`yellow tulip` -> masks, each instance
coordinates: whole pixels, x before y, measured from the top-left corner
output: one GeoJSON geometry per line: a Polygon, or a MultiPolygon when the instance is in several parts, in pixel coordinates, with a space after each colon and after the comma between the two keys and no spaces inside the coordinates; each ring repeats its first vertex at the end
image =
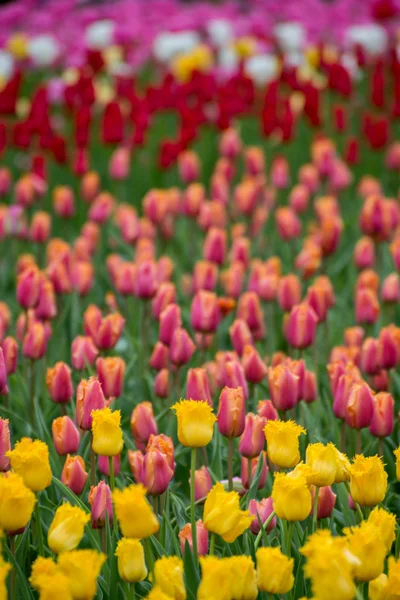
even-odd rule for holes
{"type": "Polygon", "coordinates": [[[311,469],[311,473],[309,482],[317,487],[331,486],[335,480],[337,468],[337,455],[335,446],[331,443],[324,445],[321,443],[316,443],[314,444],[309,444],[306,451],[306,463],[311,469]]]}
{"type": "Polygon", "coordinates": [[[239,38],[234,41],[233,45],[236,51],[241,58],[247,58],[251,56],[255,53],[257,45],[256,39],[250,36],[244,36],[239,38]]]}
{"type": "Polygon", "coordinates": [[[159,528],[159,523],[149,503],[146,498],[146,489],[140,484],[138,485],[131,485],[121,490],[115,489],[113,493],[113,502],[116,514],[123,536],[139,539],[146,538],[157,532],[159,528]]]}
{"type": "Polygon", "coordinates": [[[267,443],[267,451],[270,461],[274,464],[282,468],[292,468],[300,461],[299,442],[299,436],[306,433],[305,429],[293,421],[268,420],[264,430],[267,443]]]}
{"type": "Polygon", "coordinates": [[[197,595],[197,600],[232,600],[233,594],[233,580],[234,574],[232,571],[232,565],[227,558],[218,558],[214,556],[203,556],[199,559],[201,567],[202,576],[197,595]]]}
{"type": "Polygon", "coordinates": [[[144,580],[147,575],[147,570],[145,560],[143,547],[140,541],[136,539],[122,538],[118,543],[115,554],[118,559],[118,571],[121,578],[125,581],[132,583],[144,580]]]}
{"type": "Polygon", "coordinates": [[[249,512],[241,510],[239,502],[240,498],[238,493],[233,491],[229,492],[225,491],[224,487],[221,483],[217,483],[210,491],[205,501],[203,521],[204,527],[209,531],[218,534],[227,542],[231,543],[249,527],[253,519],[249,512]]]}
{"type": "Polygon", "coordinates": [[[123,445],[123,435],[120,423],[121,419],[121,414],[119,410],[112,411],[109,407],[97,410],[93,410],[91,414],[92,418],[92,431],[93,437],[92,446],[94,453],[104,456],[115,456],[121,452],[123,445]]]}
{"type": "Polygon", "coordinates": [[[88,549],[82,550],[75,550],[61,554],[58,559],[58,566],[60,571],[68,578],[70,591],[74,600],[92,600],[96,594],[97,580],[103,565],[106,559],[105,555],[94,550],[88,549]]]}
{"type": "Polygon", "coordinates": [[[388,560],[388,576],[386,584],[383,589],[382,594],[379,598],[379,600],[399,600],[400,596],[400,559],[396,560],[393,556],[390,556],[388,560]]]}
{"type": "Polygon", "coordinates": [[[25,485],[33,491],[38,492],[43,490],[51,484],[52,474],[49,461],[49,452],[48,447],[42,440],[33,440],[29,438],[23,438],[17,442],[14,449],[5,453],[10,459],[12,469],[23,478],[25,485]]]}
{"type": "Polygon", "coordinates": [[[18,60],[21,60],[27,57],[28,39],[26,35],[22,33],[17,33],[9,37],[7,41],[7,48],[12,55],[18,60]]]}
{"type": "Polygon", "coordinates": [[[183,574],[183,561],[175,556],[164,556],[155,562],[154,569],[154,580],[158,587],[173,600],[186,600],[186,592],[183,574]]]}
{"type": "Polygon", "coordinates": [[[48,544],[50,549],[57,554],[75,549],[80,542],[84,534],[84,528],[90,519],[90,515],[77,506],[73,506],[68,503],[64,503],[57,509],[48,531],[48,544]]]}
{"type": "Polygon", "coordinates": [[[74,600],[70,588],[70,583],[68,578],[64,574],[58,571],[53,575],[44,580],[40,588],[40,593],[39,600],[53,600],[57,597],[57,600],[74,600]]]}
{"type": "Polygon", "coordinates": [[[372,523],[366,522],[362,522],[359,526],[350,528],[345,528],[344,532],[347,538],[351,552],[359,559],[360,564],[355,567],[354,575],[357,581],[370,581],[378,577],[383,571],[386,554],[386,545],[380,537],[379,531],[372,523]]]}
{"type": "Polygon", "coordinates": [[[368,592],[368,596],[369,600],[384,600],[383,592],[388,580],[387,574],[383,573],[379,577],[369,582],[368,592]]]}
{"type": "Polygon", "coordinates": [[[308,517],[310,513],[312,504],[312,498],[310,489],[307,482],[306,476],[300,472],[298,473],[293,472],[288,474],[280,473],[276,473],[275,476],[271,495],[274,505],[274,510],[278,517],[291,521],[301,521],[308,517]]]}
{"type": "Polygon", "coordinates": [[[400,480],[400,446],[395,450],[393,452],[394,456],[395,454],[396,462],[396,477],[399,482],[400,480]]]}
{"type": "Polygon", "coordinates": [[[233,577],[232,578],[232,597],[236,600],[256,600],[258,595],[257,582],[257,576],[253,561],[250,556],[233,556],[228,558],[232,568],[233,577]]]}
{"type": "Polygon", "coordinates": [[[0,598],[6,600],[7,598],[7,589],[6,582],[7,576],[12,567],[11,566],[11,565],[4,561],[2,557],[0,557],[0,598]]]}
{"type": "Polygon", "coordinates": [[[335,448],[336,452],[336,471],[334,483],[340,483],[344,482],[349,481],[350,477],[349,471],[350,467],[350,462],[346,455],[335,448]]]}
{"type": "Polygon", "coordinates": [[[368,518],[368,522],[374,525],[379,532],[379,536],[385,544],[386,548],[386,553],[390,553],[389,552],[396,536],[395,532],[396,528],[396,518],[394,514],[390,513],[383,508],[375,507],[371,512],[368,518]]]}
{"type": "Polygon", "coordinates": [[[356,455],[349,471],[350,475],[350,492],[354,501],[361,505],[370,507],[380,503],[384,499],[387,488],[387,480],[388,476],[384,469],[383,461],[378,456],[368,457],[367,458],[362,455],[356,455]]]}
{"type": "Polygon", "coordinates": [[[31,584],[36,590],[40,590],[42,583],[47,579],[53,576],[57,571],[57,565],[52,558],[47,558],[39,556],[32,565],[31,575],[29,579],[31,584]]]}
{"type": "Polygon", "coordinates": [[[216,418],[212,411],[212,409],[206,401],[182,400],[178,403],[174,404],[171,408],[176,412],[178,423],[178,439],[182,445],[194,448],[206,446],[211,440],[213,435],[214,425],[216,418]]]}
{"type": "Polygon", "coordinates": [[[7,532],[14,532],[22,529],[27,526],[31,518],[36,500],[34,493],[25,485],[22,477],[15,473],[7,473],[9,474],[0,476],[0,528],[7,532]]]}
{"type": "Polygon", "coordinates": [[[163,592],[161,588],[157,585],[152,588],[152,589],[148,595],[146,596],[146,600],[171,600],[170,596],[169,596],[163,592]]]}
{"type": "Polygon", "coordinates": [[[286,594],[291,590],[294,584],[293,568],[294,566],[294,559],[288,557],[281,552],[280,548],[276,547],[264,547],[256,551],[257,569],[257,576],[258,586],[260,590],[272,594],[286,594]]]}

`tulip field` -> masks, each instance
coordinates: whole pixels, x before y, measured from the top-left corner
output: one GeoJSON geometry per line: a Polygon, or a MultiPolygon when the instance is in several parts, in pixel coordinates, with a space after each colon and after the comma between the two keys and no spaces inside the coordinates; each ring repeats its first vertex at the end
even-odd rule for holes
{"type": "Polygon", "coordinates": [[[0,7],[0,600],[281,600],[400,600],[400,3],[396,0],[270,0],[182,2],[178,0],[120,0],[101,2],[16,0],[0,7]]]}

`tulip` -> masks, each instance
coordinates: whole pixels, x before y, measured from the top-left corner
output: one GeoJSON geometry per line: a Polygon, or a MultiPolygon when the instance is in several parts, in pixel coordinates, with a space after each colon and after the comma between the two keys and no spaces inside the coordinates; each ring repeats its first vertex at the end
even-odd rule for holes
{"type": "Polygon", "coordinates": [[[242,358],[242,364],[247,381],[254,383],[259,383],[263,380],[267,373],[267,369],[263,361],[258,353],[255,348],[251,345],[245,345],[244,352],[242,358]]]}
{"type": "Polygon", "coordinates": [[[379,302],[375,291],[369,288],[363,288],[356,291],[355,304],[355,316],[358,323],[372,324],[376,322],[380,312],[379,302]]]}
{"type": "Polygon", "coordinates": [[[353,383],[348,394],[345,417],[346,422],[349,426],[358,430],[369,426],[373,417],[374,407],[374,402],[371,390],[367,384],[363,382],[358,383],[353,383]]]}
{"type": "Polygon", "coordinates": [[[22,477],[15,472],[4,475],[0,475],[0,526],[2,530],[10,533],[19,532],[25,528],[31,519],[36,499],[34,494],[29,487],[26,486],[22,477]]]}
{"type": "Polygon", "coordinates": [[[183,564],[183,560],[175,556],[167,556],[163,555],[160,559],[156,560],[154,567],[154,577],[155,583],[160,589],[164,593],[173,600],[186,600],[186,590],[184,581],[183,564]]]}
{"type": "Polygon", "coordinates": [[[168,347],[158,340],[155,345],[149,360],[148,365],[152,368],[158,371],[167,368],[168,364],[169,354],[168,347]]]}
{"type": "Polygon", "coordinates": [[[73,395],[73,387],[70,368],[65,362],[57,362],[53,368],[48,368],[46,375],[46,383],[50,397],[55,403],[66,403],[70,401],[73,395]]]}
{"type": "Polygon", "coordinates": [[[379,348],[379,342],[375,339],[370,337],[365,339],[363,343],[361,348],[360,363],[360,368],[366,373],[371,375],[375,374],[379,371],[381,367],[380,363],[379,348]]]}
{"type": "Polygon", "coordinates": [[[235,492],[226,492],[222,484],[218,482],[211,490],[208,495],[204,507],[204,513],[203,520],[204,526],[208,531],[221,536],[226,542],[231,543],[248,528],[253,520],[251,514],[247,511],[241,511],[239,503],[239,495],[235,492]]]}
{"type": "Polygon", "coordinates": [[[158,397],[163,398],[167,398],[169,394],[169,372],[167,368],[164,368],[159,371],[154,380],[154,392],[158,397]]]}
{"type": "Polygon", "coordinates": [[[8,394],[7,377],[7,368],[2,348],[0,346],[0,395],[4,395],[8,394]]]}
{"type": "Polygon", "coordinates": [[[152,312],[154,317],[158,319],[163,311],[167,306],[176,302],[176,289],[174,284],[170,282],[163,282],[158,288],[154,297],[152,301],[152,312]]]}
{"type": "Polygon", "coordinates": [[[394,332],[392,327],[387,327],[382,329],[381,330],[379,336],[379,358],[380,366],[384,369],[389,370],[393,368],[397,365],[399,357],[398,344],[396,337],[396,333],[394,332]]]}
{"type": "Polygon", "coordinates": [[[50,485],[52,476],[49,460],[49,453],[48,446],[40,440],[33,440],[29,438],[23,438],[16,443],[14,449],[5,453],[10,459],[11,467],[13,471],[22,477],[25,485],[35,492],[42,491],[50,485]]]}
{"type": "Polygon", "coordinates": [[[279,547],[259,548],[256,553],[257,569],[257,582],[259,590],[272,594],[286,594],[291,590],[294,584],[294,578],[293,574],[294,564],[294,559],[289,558],[282,553],[279,547]]]}
{"type": "Polygon", "coordinates": [[[84,528],[90,517],[87,513],[77,506],[73,506],[68,503],[63,503],[56,511],[53,519],[48,531],[48,544],[50,548],[54,553],[58,554],[72,550],[78,546],[84,534],[84,528]]]}
{"type": "Polygon", "coordinates": [[[299,377],[291,372],[288,367],[281,365],[268,368],[268,382],[272,403],[277,410],[281,410],[285,412],[293,408],[297,403],[299,388],[298,389],[299,377]]]}
{"type": "Polygon", "coordinates": [[[274,505],[274,509],[277,516],[288,521],[302,521],[310,514],[312,503],[311,493],[307,481],[306,476],[302,471],[296,472],[296,470],[288,474],[276,472],[271,495],[274,505]]]}
{"type": "Polygon", "coordinates": [[[33,266],[25,269],[18,277],[16,291],[18,303],[25,309],[35,307],[39,298],[39,291],[41,276],[41,274],[37,267],[33,266]]]}
{"type": "Polygon", "coordinates": [[[245,292],[240,296],[237,311],[237,318],[245,320],[255,339],[261,339],[264,335],[264,317],[260,302],[259,296],[254,292],[245,292]]]}
{"type": "MultiPolygon", "coordinates": [[[[250,500],[249,506],[249,510],[251,514],[255,517],[251,523],[250,528],[253,534],[257,535],[261,528],[259,523],[264,524],[273,512],[273,503],[271,497],[258,501],[254,499],[250,500]]],[[[265,529],[267,533],[270,533],[276,526],[277,521],[275,515],[270,521],[265,529]]]]}
{"type": "Polygon", "coordinates": [[[178,367],[189,362],[194,352],[196,347],[186,330],[182,328],[176,328],[173,334],[170,345],[170,350],[169,354],[171,362],[178,367]]]}
{"type": "Polygon", "coordinates": [[[100,178],[97,172],[92,171],[88,171],[83,175],[81,182],[81,187],[80,192],[83,198],[87,203],[91,203],[100,191],[100,178]]]}
{"type": "Polygon", "coordinates": [[[354,501],[362,506],[372,507],[382,502],[385,496],[387,488],[387,480],[388,476],[385,470],[381,459],[377,456],[367,457],[367,458],[362,455],[356,455],[353,462],[350,467],[349,471],[350,475],[350,493],[354,501]]]}
{"type": "Polygon", "coordinates": [[[353,346],[361,346],[363,339],[365,334],[363,328],[359,326],[349,327],[344,330],[344,338],[346,345],[350,347],[353,346]]]}
{"type": "Polygon", "coordinates": [[[324,445],[320,443],[316,443],[314,444],[308,444],[306,452],[306,465],[310,467],[311,471],[310,475],[307,479],[307,481],[317,487],[324,487],[329,486],[334,483],[336,474],[337,454],[336,448],[331,444],[324,445]]]}
{"type": "Polygon", "coordinates": [[[279,281],[277,293],[277,297],[278,303],[281,309],[286,312],[291,311],[292,308],[300,302],[301,298],[301,284],[299,279],[295,274],[290,274],[281,278],[279,281]]]}
{"type": "Polygon", "coordinates": [[[154,416],[152,405],[150,402],[142,402],[135,407],[132,413],[130,422],[132,433],[138,448],[145,450],[146,445],[151,435],[152,434],[158,434],[157,425],[154,416]]]}
{"type": "Polygon", "coordinates": [[[96,361],[96,368],[99,380],[106,398],[119,397],[122,393],[125,368],[125,361],[119,357],[99,357],[96,361]]]}
{"type": "MultiPolygon", "coordinates": [[[[198,588],[197,597],[198,600],[218,600],[221,598],[233,598],[233,578],[238,574],[233,572],[233,565],[228,558],[219,558],[212,556],[204,556],[200,558],[200,562],[202,574],[202,578],[198,588]]],[[[162,600],[168,600],[166,598],[162,600]]]]}
{"type": "Polygon", "coordinates": [[[383,302],[395,304],[400,301],[400,276],[396,273],[392,273],[387,276],[382,282],[381,295],[383,302]]]}
{"type": "Polygon", "coordinates": [[[57,454],[61,455],[72,454],[78,451],[80,440],[79,432],[72,420],[67,416],[62,416],[53,420],[52,425],[52,431],[53,441],[57,454]]]}
{"type": "Polygon", "coordinates": [[[160,325],[159,338],[162,343],[168,346],[170,346],[175,330],[181,328],[182,321],[181,318],[181,308],[176,304],[172,303],[167,305],[160,315],[159,321],[160,325]]]}
{"type": "Polygon", "coordinates": [[[130,583],[135,583],[144,580],[147,575],[147,570],[145,560],[143,547],[139,540],[127,538],[122,538],[117,545],[115,554],[118,560],[118,572],[121,579],[130,583]]]}
{"type": "Polygon", "coordinates": [[[215,227],[211,227],[208,231],[203,246],[203,257],[204,259],[215,263],[221,265],[224,263],[226,255],[227,237],[227,232],[223,229],[215,227]]]}
{"type": "Polygon", "coordinates": [[[242,484],[245,489],[249,489],[251,483],[254,479],[258,468],[259,462],[261,459],[262,465],[258,485],[258,489],[263,489],[266,483],[268,471],[264,451],[259,456],[248,460],[242,456],[241,463],[241,476],[242,484]],[[251,470],[250,474],[249,472],[250,468],[251,470]]]}
{"type": "Polygon", "coordinates": [[[111,525],[113,518],[113,514],[112,497],[110,488],[102,479],[97,486],[91,486],[88,498],[88,501],[91,507],[91,522],[92,528],[96,529],[104,527],[107,517],[111,525]]]}
{"type": "Polygon", "coordinates": [[[358,269],[364,269],[373,267],[375,262],[375,247],[373,239],[367,236],[362,236],[358,241],[355,246],[354,251],[354,261],[358,269]]]}
{"type": "Polygon", "coordinates": [[[345,528],[344,532],[348,541],[349,549],[358,560],[354,570],[354,576],[357,581],[370,581],[376,578],[383,572],[385,559],[387,551],[384,542],[377,534],[377,530],[371,522],[363,522],[356,527],[345,528]]]}
{"type": "Polygon", "coordinates": [[[247,458],[253,458],[259,456],[265,445],[265,437],[263,434],[263,429],[265,425],[265,419],[252,413],[247,413],[245,421],[245,427],[239,442],[239,451],[241,455],[247,458]]]}
{"type": "Polygon", "coordinates": [[[92,428],[92,411],[103,409],[106,404],[103,392],[99,381],[96,377],[91,377],[87,380],[81,380],[77,388],[76,397],[76,423],[81,429],[88,430],[92,428]]]}
{"type": "Polygon", "coordinates": [[[285,335],[290,345],[297,348],[303,349],[311,345],[314,341],[316,333],[316,327],[318,320],[317,316],[313,308],[306,302],[296,305],[292,308],[287,322],[285,326],[285,335]]]}
{"type": "Polygon", "coordinates": [[[186,394],[187,398],[194,400],[205,400],[212,407],[212,397],[207,372],[204,368],[200,368],[192,369],[188,369],[187,377],[186,390],[186,394]]]}
{"type": "Polygon", "coordinates": [[[382,508],[375,507],[371,512],[368,518],[368,522],[374,526],[379,533],[379,537],[384,542],[386,549],[386,553],[389,553],[396,536],[396,516],[382,508]]]}
{"type": "Polygon", "coordinates": [[[106,559],[105,555],[94,550],[87,549],[64,552],[58,557],[58,564],[59,570],[68,578],[68,582],[72,597],[77,600],[90,599],[95,597],[97,586],[97,578],[106,559]]]}
{"type": "MultiPolygon", "coordinates": [[[[200,469],[195,470],[195,482],[194,480],[195,500],[197,502],[205,498],[213,487],[211,476],[207,468],[203,465],[200,469]]],[[[190,485],[190,478],[189,483],[190,485]]]]}
{"type": "Polygon", "coordinates": [[[393,430],[394,424],[394,401],[393,397],[390,393],[380,392],[374,396],[373,400],[374,400],[373,414],[369,429],[372,435],[376,437],[382,438],[390,436],[393,430]]]}
{"type": "Polygon", "coordinates": [[[7,454],[11,449],[10,433],[9,428],[9,420],[0,418],[0,471],[4,472],[8,470],[10,466],[10,460],[7,454]]]}
{"type": "Polygon", "coordinates": [[[13,337],[9,336],[4,339],[2,346],[2,348],[4,359],[7,375],[11,375],[16,371],[18,362],[18,345],[16,341],[13,337]]]}
{"type": "MultiPolygon", "coordinates": [[[[198,556],[202,556],[208,554],[208,532],[205,528],[202,521],[198,520],[196,523],[197,536],[198,552],[198,556]]],[[[182,554],[184,555],[186,543],[188,544],[191,551],[193,551],[193,547],[192,532],[191,526],[188,522],[181,530],[178,535],[182,554]]]]}
{"type": "Polygon", "coordinates": [[[66,459],[61,475],[61,480],[74,494],[79,495],[81,494],[85,486],[88,475],[85,469],[85,465],[81,456],[70,456],[68,453],[66,459]]]}
{"type": "MultiPolygon", "coordinates": [[[[317,504],[317,521],[325,518],[329,518],[332,514],[336,500],[336,495],[332,490],[330,486],[324,486],[319,489],[317,504]]],[[[314,510],[315,490],[313,496],[313,507],[311,511],[311,515],[313,515],[314,510]]]]}
{"type": "Polygon", "coordinates": [[[245,426],[245,404],[242,387],[232,388],[224,387],[220,395],[219,400],[218,413],[217,418],[219,432],[225,437],[230,438],[238,437],[243,434],[245,426]]]}
{"type": "Polygon", "coordinates": [[[193,150],[187,150],[179,154],[178,159],[178,165],[179,175],[182,181],[187,184],[192,182],[199,178],[200,172],[200,162],[199,157],[193,150]]]}
{"type": "Polygon", "coordinates": [[[98,351],[94,343],[90,337],[81,336],[77,336],[73,341],[71,345],[71,360],[73,368],[77,370],[82,370],[87,367],[92,366],[98,354],[98,351]]]}
{"type": "Polygon", "coordinates": [[[159,449],[150,447],[144,457],[140,475],[140,481],[145,487],[150,495],[154,496],[158,496],[164,493],[167,489],[170,482],[174,475],[174,469],[170,466],[167,455],[160,451],[159,449]]]}
{"type": "Polygon", "coordinates": [[[350,477],[349,472],[350,467],[350,463],[346,455],[336,449],[336,468],[335,483],[340,483],[349,481],[350,477]]]}
{"type": "Polygon", "coordinates": [[[209,404],[204,401],[182,400],[174,405],[170,408],[176,412],[178,423],[178,439],[182,445],[194,448],[206,446],[212,440],[214,425],[216,419],[209,404]]]}
{"type": "Polygon", "coordinates": [[[253,344],[253,337],[249,327],[244,319],[235,319],[229,329],[230,338],[234,349],[240,356],[242,355],[245,347],[253,344]]]}
{"type": "Polygon", "coordinates": [[[45,327],[41,322],[37,321],[30,324],[23,340],[22,352],[25,357],[33,360],[37,360],[43,357],[47,348],[47,344],[46,331],[45,327]]]}
{"type": "Polygon", "coordinates": [[[278,234],[283,241],[289,241],[295,239],[300,236],[301,232],[301,222],[296,213],[290,206],[286,206],[284,207],[278,207],[275,212],[275,221],[278,234]]]}
{"type": "Polygon", "coordinates": [[[69,218],[75,215],[75,199],[73,190],[69,187],[65,186],[56,186],[53,190],[53,208],[55,213],[59,216],[63,218],[69,218]]]}
{"type": "Polygon", "coordinates": [[[193,278],[192,284],[194,293],[200,290],[214,291],[217,282],[218,272],[218,268],[216,264],[208,261],[197,261],[194,267],[193,278]]]}
{"type": "MultiPolygon", "coordinates": [[[[98,455],[98,467],[101,473],[110,478],[110,457],[102,455],[98,455]]],[[[114,472],[115,477],[119,475],[120,469],[121,458],[120,453],[112,457],[112,461],[114,472]]]]}
{"type": "Polygon", "coordinates": [[[120,527],[123,536],[137,539],[146,538],[157,532],[159,528],[159,523],[151,507],[146,498],[146,489],[141,484],[125,487],[122,491],[116,488],[113,492],[113,503],[115,511],[120,527]]]}
{"type": "Polygon", "coordinates": [[[204,334],[207,333],[212,333],[216,331],[221,317],[217,297],[214,293],[204,290],[200,290],[194,297],[191,306],[191,325],[195,331],[198,331],[204,334]]]}
{"type": "Polygon", "coordinates": [[[94,452],[100,455],[112,457],[120,453],[123,447],[122,430],[120,425],[121,415],[120,410],[111,411],[110,407],[106,407],[91,411],[92,422],[92,448],[94,452]]]}
{"type": "Polygon", "coordinates": [[[266,421],[271,420],[278,420],[279,416],[271,400],[259,400],[257,407],[257,414],[265,419],[266,421]]]}
{"type": "Polygon", "coordinates": [[[268,420],[264,428],[265,437],[267,442],[268,459],[274,464],[282,468],[290,468],[295,466],[300,460],[299,443],[299,436],[306,433],[304,429],[293,421],[288,421],[268,420]]]}

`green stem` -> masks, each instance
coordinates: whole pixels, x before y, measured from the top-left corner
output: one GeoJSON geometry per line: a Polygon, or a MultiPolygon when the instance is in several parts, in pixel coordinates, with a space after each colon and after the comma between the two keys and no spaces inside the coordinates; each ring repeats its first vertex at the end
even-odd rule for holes
{"type": "Polygon", "coordinates": [[[214,555],[215,547],[215,537],[216,537],[214,532],[211,533],[210,546],[209,551],[209,555],[214,555]]]}
{"type": "Polygon", "coordinates": [[[289,522],[288,526],[287,535],[286,548],[287,546],[287,554],[289,558],[291,557],[291,553],[292,539],[293,534],[294,522],[289,522]]]}
{"type": "Polygon", "coordinates": [[[313,506],[313,517],[312,530],[314,533],[317,529],[317,521],[318,505],[318,501],[320,488],[316,486],[315,490],[313,506]]]}
{"type": "Polygon", "coordinates": [[[38,553],[40,556],[44,556],[44,550],[43,533],[41,525],[40,512],[40,508],[39,497],[38,495],[37,500],[35,506],[35,515],[36,533],[38,541],[38,553]]]}
{"type": "Polygon", "coordinates": [[[249,490],[252,484],[252,458],[248,458],[247,460],[248,478],[248,488],[249,490]]]}
{"type": "Polygon", "coordinates": [[[228,490],[231,491],[233,490],[233,450],[234,442],[233,438],[229,438],[228,441],[228,490]]]}
{"type": "MultiPolygon", "coordinates": [[[[353,499],[356,509],[356,511],[360,519],[360,522],[362,522],[364,518],[363,515],[360,505],[356,502],[353,499]]],[[[344,482],[344,484],[350,496],[351,496],[349,483],[348,482],[344,482]]]]}
{"type": "Polygon", "coordinates": [[[190,493],[191,515],[192,542],[194,560],[196,567],[198,562],[197,537],[196,521],[195,510],[195,481],[196,459],[196,448],[191,448],[191,469],[190,474],[191,478],[190,483],[190,493]]]}
{"type": "Polygon", "coordinates": [[[263,531],[266,531],[268,526],[274,517],[275,516],[275,512],[273,510],[272,512],[267,519],[263,524],[263,526],[257,536],[255,541],[255,545],[254,549],[257,550],[258,547],[262,537],[263,531]]]}
{"type": "Polygon", "coordinates": [[[94,486],[96,485],[96,458],[95,453],[94,453],[92,444],[93,440],[93,435],[94,434],[90,433],[90,477],[91,485],[94,486]]]}
{"type": "MultiPolygon", "coordinates": [[[[113,456],[109,456],[109,464],[110,484],[111,492],[113,492],[115,488],[115,483],[114,462],[114,458],[113,456]]],[[[118,520],[114,516],[113,521],[113,530],[116,537],[118,537],[118,520]]]]}
{"type": "MultiPolygon", "coordinates": [[[[15,569],[14,568],[11,570],[10,589],[10,600],[16,600],[17,596],[17,581],[15,569]]],[[[15,536],[13,535],[11,536],[10,537],[10,551],[15,561],[16,558],[15,553],[15,536]]]]}
{"type": "Polygon", "coordinates": [[[146,560],[147,566],[150,573],[153,578],[154,568],[154,562],[153,557],[150,540],[150,537],[147,538],[143,540],[144,544],[146,560]]]}
{"type": "Polygon", "coordinates": [[[129,586],[129,596],[130,600],[135,600],[136,598],[135,583],[130,583],[129,586]]]}

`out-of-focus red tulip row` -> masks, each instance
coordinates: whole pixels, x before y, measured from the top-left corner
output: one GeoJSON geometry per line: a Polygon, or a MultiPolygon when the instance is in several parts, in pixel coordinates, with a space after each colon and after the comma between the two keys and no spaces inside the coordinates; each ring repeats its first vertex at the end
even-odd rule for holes
{"type": "Polygon", "coordinates": [[[384,23],[349,27],[344,43],[307,43],[306,30],[297,23],[281,23],[263,40],[261,35],[236,36],[229,21],[215,20],[204,30],[160,33],[146,62],[133,75],[126,62],[131,45],[111,38],[109,21],[94,23],[80,65],[61,67],[49,39],[37,41],[22,32],[10,35],[0,53],[0,522],[2,553],[0,560],[0,599],[89,600],[93,598],[174,600],[246,600],[286,598],[399,600],[400,573],[399,436],[400,352],[400,56],[396,28],[397,4],[384,0],[374,4],[374,17],[384,23]]]}

